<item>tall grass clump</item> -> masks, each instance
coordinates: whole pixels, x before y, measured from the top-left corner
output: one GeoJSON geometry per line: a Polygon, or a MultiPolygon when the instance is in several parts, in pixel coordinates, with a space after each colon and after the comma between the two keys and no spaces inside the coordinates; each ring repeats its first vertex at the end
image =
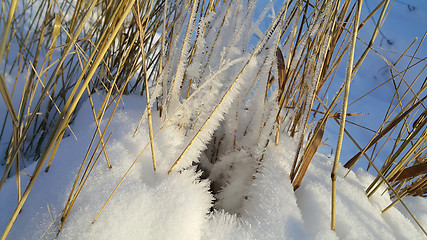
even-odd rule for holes
{"type": "MultiPolygon", "coordinates": [[[[95,164],[106,164],[111,167],[106,145],[112,133],[108,126],[124,94],[146,95],[147,104],[140,123],[148,123],[150,143],[151,153],[154,171],[158,162],[163,160],[155,158],[154,139],[165,126],[173,125],[185,131],[186,144],[169,169],[168,173],[179,170],[193,162],[211,182],[212,191],[218,200],[214,207],[228,210],[221,202],[226,180],[217,178],[212,169],[230,154],[245,155],[250,159],[245,169],[249,183],[260,167],[267,146],[280,143],[280,134],[290,134],[298,144],[289,177],[295,190],[299,188],[312,159],[322,141],[326,125],[332,118],[340,128],[340,140],[346,134],[353,139],[351,133],[345,128],[346,118],[358,113],[346,113],[350,84],[373,45],[390,7],[388,0],[381,1],[365,19],[361,18],[360,10],[364,1],[288,0],[283,2],[277,13],[269,12],[275,2],[267,3],[260,15],[256,17],[255,10],[263,1],[226,1],[210,0],[170,1],[166,0],[138,1],[27,1],[17,8],[18,1],[5,1],[3,12],[9,12],[3,32],[1,45],[2,72],[15,76],[12,92],[2,74],[0,88],[7,110],[6,116],[2,116],[0,141],[8,144],[1,160],[6,166],[0,184],[0,190],[8,176],[16,175],[18,204],[3,236],[5,240],[41,170],[47,171],[54,162],[55,153],[63,137],[73,135],[71,125],[83,101],[88,100],[92,107],[93,120],[97,127],[72,187],[61,217],[60,231],[67,219],[95,164]],[[354,57],[355,45],[360,31],[364,31],[365,23],[375,16],[379,20],[359,58],[354,57]],[[38,162],[27,186],[21,191],[20,170],[30,158],[38,162]],[[345,83],[328,103],[330,85],[345,83]],[[153,132],[152,115],[160,116],[160,130],[153,132]],[[335,75],[340,68],[348,69],[346,79],[335,79],[335,75]],[[104,99],[97,110],[91,101],[94,94],[104,99]],[[105,158],[107,163],[98,163],[101,153],[105,158]],[[13,103],[13,96],[19,96],[19,103],[13,103]],[[269,22],[268,28],[261,26],[260,22],[269,22]],[[105,116],[108,108],[112,113],[105,116]]],[[[424,85],[412,85],[404,80],[405,72],[415,63],[411,63],[403,72],[390,65],[396,91],[383,125],[377,132],[377,136],[346,166],[350,167],[383,137],[392,140],[394,147],[379,176],[367,191],[368,195],[384,182],[388,182],[397,199],[407,195],[424,195],[425,182],[421,177],[425,173],[424,138],[425,113],[422,107],[424,85]],[[397,165],[393,165],[398,158],[404,159],[397,165]],[[407,87],[407,91],[402,95],[402,87],[407,87]],[[395,129],[399,134],[391,136],[395,129]]],[[[338,140],[335,166],[338,161],[342,142],[338,140]]],[[[334,166],[332,181],[335,185],[336,170],[334,166]]],[[[113,194],[100,209],[99,216],[113,194]]],[[[117,189],[133,165],[117,185],[117,189]]]]}
{"type": "MultiPolygon", "coordinates": [[[[130,13],[135,1],[78,1],[72,5],[66,2],[44,1],[29,1],[20,6],[17,12],[9,11],[9,18],[12,19],[10,26],[3,29],[9,49],[5,49],[4,60],[5,72],[17,74],[14,86],[23,84],[19,109],[11,104],[14,91],[10,94],[2,76],[2,94],[8,107],[8,113],[4,118],[0,139],[9,143],[2,161],[6,166],[0,184],[1,188],[13,167],[17,183],[18,205],[12,218],[3,235],[5,238],[23,205],[42,168],[48,171],[62,138],[73,133],[69,125],[73,120],[80,103],[86,99],[90,100],[92,95],[103,93],[104,101],[99,109],[93,109],[93,118],[98,127],[91,145],[88,148],[87,158],[92,154],[89,164],[95,161],[93,155],[101,149],[107,160],[107,165],[111,167],[104,139],[112,114],[104,121],[108,122],[104,129],[100,129],[100,123],[103,119],[107,108],[117,108],[121,95],[131,93],[144,94],[143,77],[154,79],[155,65],[160,57],[156,46],[160,45],[160,40],[156,33],[160,31],[164,15],[162,2],[144,2],[138,10],[143,17],[142,22],[137,23],[130,13]],[[25,159],[37,159],[37,165],[26,188],[21,195],[20,176],[20,163],[25,164],[25,159]],[[13,134],[7,135],[7,129],[11,118],[13,123],[13,134]],[[145,33],[138,34],[138,26],[145,28],[145,33]],[[19,74],[26,72],[24,84],[19,80],[24,79],[19,74]],[[147,57],[141,59],[142,51],[147,57]],[[27,19],[35,19],[27,24],[27,19]],[[138,42],[145,42],[141,46],[138,42]]],[[[168,28],[171,20],[166,18],[168,28]]],[[[168,16],[174,16],[171,9],[168,16]]],[[[10,4],[17,4],[16,0],[10,4]]]]}

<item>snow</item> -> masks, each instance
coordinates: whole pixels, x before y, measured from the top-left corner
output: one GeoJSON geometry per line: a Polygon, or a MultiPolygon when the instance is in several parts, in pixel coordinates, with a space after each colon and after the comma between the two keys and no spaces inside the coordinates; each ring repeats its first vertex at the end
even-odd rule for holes
{"type": "MultiPolygon", "coordinates": [[[[347,170],[340,166],[338,173],[337,221],[336,232],[329,231],[330,211],[330,172],[332,160],[320,154],[313,160],[302,186],[294,193],[288,176],[296,144],[290,137],[282,136],[279,146],[269,145],[257,173],[248,177],[246,168],[254,168],[244,163],[251,160],[249,154],[243,149],[226,154],[211,170],[212,182],[221,173],[233,175],[227,178],[229,183],[218,196],[219,200],[213,206],[213,197],[209,190],[209,181],[200,179],[202,173],[196,171],[195,167],[187,167],[183,171],[167,174],[167,155],[182,147],[183,130],[167,128],[164,135],[155,137],[158,156],[158,172],[153,173],[149,151],[145,152],[118,189],[95,223],[91,223],[125,172],[148,142],[147,128],[143,128],[133,137],[134,128],[139,122],[140,108],[144,101],[140,96],[125,96],[124,107],[116,113],[110,127],[116,131],[106,146],[114,168],[108,169],[105,159],[101,159],[77,200],[65,225],[57,239],[423,239],[423,235],[400,208],[393,208],[382,216],[380,211],[391,202],[387,193],[383,196],[377,194],[369,201],[364,191],[374,177],[365,171],[352,172],[344,179],[347,170]],[[232,171],[225,169],[230,167],[230,163],[234,166],[232,171]],[[159,149],[170,149],[166,153],[159,149]],[[210,211],[215,206],[216,210],[210,211]]],[[[49,173],[42,173],[10,234],[8,239],[39,239],[47,231],[43,239],[53,239],[57,233],[61,212],[66,201],[81,160],[85,153],[90,137],[97,127],[91,122],[91,106],[86,102],[82,107],[72,127],[78,139],[66,138],[61,145],[49,173]]],[[[15,196],[15,181],[7,181],[0,194],[0,226],[5,226],[13,209],[15,196]]],[[[427,201],[415,197],[411,205],[425,207],[427,201]]],[[[426,219],[426,211],[415,211],[421,219],[426,219]]],[[[23,171],[30,173],[34,163],[23,171]]],[[[98,99],[95,103],[98,108],[101,103],[98,99]]]]}
{"type": "MultiPolygon", "coordinates": [[[[263,102],[250,99],[263,99],[265,90],[256,86],[265,86],[266,77],[258,80],[258,76],[267,76],[269,70],[263,64],[274,61],[267,56],[274,55],[274,50],[251,57],[246,51],[252,32],[259,32],[258,23],[251,25],[254,12],[232,3],[228,14],[224,8],[215,19],[211,14],[201,22],[208,30],[203,34],[199,32],[194,61],[188,67],[181,64],[179,52],[173,55],[162,76],[164,85],[173,84],[170,80],[178,69],[177,80],[185,76],[196,79],[189,98],[184,99],[175,92],[180,88],[180,81],[175,82],[175,90],[169,93],[176,101],[162,118],[153,112],[154,147],[157,159],[157,171],[153,172],[146,117],[143,113],[146,106],[145,97],[133,95],[123,96],[123,102],[114,115],[107,134],[114,131],[106,148],[113,167],[109,169],[102,153],[58,235],[62,212],[93,135],[97,131],[89,99],[81,105],[71,127],[76,136],[63,139],[48,173],[41,173],[7,239],[209,239],[225,240],[231,239],[426,239],[424,235],[402,205],[398,204],[382,215],[381,211],[392,202],[388,193],[381,194],[384,190],[377,191],[369,200],[364,192],[375,176],[359,168],[344,178],[348,170],[338,165],[336,231],[330,230],[332,157],[317,153],[311,163],[300,188],[294,192],[289,176],[297,145],[296,140],[281,132],[279,145],[274,145],[272,132],[278,107],[270,101],[265,108],[263,102]],[[175,170],[168,174],[170,168],[193,138],[195,142],[175,170]],[[220,34],[217,30],[227,15],[241,19],[240,23],[226,21],[220,34]],[[134,134],[142,114],[143,120],[138,132],[134,134]],[[218,33],[220,39],[212,47],[212,41],[218,33]],[[236,125],[248,126],[235,133],[236,125]],[[252,26],[249,34],[243,26],[252,26]],[[233,143],[234,137],[238,138],[237,145],[233,143]],[[111,200],[107,201],[117,186],[111,200]],[[235,34],[233,38],[223,36],[235,34]],[[105,207],[97,217],[105,203],[105,207]]],[[[16,184],[12,175],[0,190],[0,233],[4,230],[16,206],[16,184]]],[[[419,197],[406,197],[404,201],[423,226],[427,228],[427,200],[419,197]]],[[[420,19],[427,19],[422,12],[427,5],[419,0],[414,14],[408,17],[402,9],[390,13],[395,19],[402,16],[408,21],[418,22],[413,29],[421,29],[420,19]]],[[[104,95],[93,94],[94,109],[99,109],[104,95]]],[[[21,171],[31,175],[37,162],[33,162],[21,171]]],[[[412,36],[408,36],[396,44],[400,51],[412,36]]],[[[158,84],[152,95],[153,100],[163,91],[158,84]]],[[[23,187],[29,182],[29,176],[21,175],[23,187]]],[[[9,87],[13,84],[13,78],[6,74],[6,80],[9,87]]],[[[0,117],[7,111],[0,100],[0,117]]],[[[362,68],[362,75],[376,74],[362,68]]],[[[179,45],[189,45],[190,36],[179,45]]],[[[184,15],[177,26],[186,24],[184,15]]],[[[165,107],[170,100],[166,98],[162,100],[165,107]]],[[[274,12],[273,1],[267,5],[274,12]]],[[[269,41],[276,41],[277,33],[269,41]]],[[[6,148],[0,144],[0,153],[6,148]]],[[[110,108],[104,116],[112,114],[110,108]]],[[[277,89],[270,95],[277,96],[277,89]]],[[[392,31],[385,26],[384,32],[392,31]]],[[[19,92],[24,87],[18,85],[19,92]]]]}

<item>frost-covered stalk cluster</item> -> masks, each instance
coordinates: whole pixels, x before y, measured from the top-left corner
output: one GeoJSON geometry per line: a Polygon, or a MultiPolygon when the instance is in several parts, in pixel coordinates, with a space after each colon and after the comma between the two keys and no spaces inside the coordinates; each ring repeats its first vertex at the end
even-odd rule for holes
{"type": "MultiPolygon", "coordinates": [[[[187,8],[182,8],[177,13],[175,30],[169,39],[169,51],[164,60],[162,73],[153,90],[152,103],[157,101],[162,110],[161,115],[164,126],[174,126],[182,131],[182,150],[178,156],[172,155],[165,162],[172,164],[168,173],[196,164],[211,181],[214,192],[218,193],[218,204],[229,209],[237,209],[236,204],[227,207],[222,199],[229,199],[237,190],[242,193],[239,199],[244,199],[242,185],[249,186],[252,176],[260,168],[264,150],[273,135],[273,129],[283,124],[290,126],[282,129],[296,132],[300,142],[299,150],[303,147],[304,138],[315,96],[324,75],[324,63],[334,27],[334,15],[338,6],[327,0],[313,10],[313,15],[305,32],[296,39],[296,27],[305,10],[302,0],[291,4],[286,2],[278,13],[271,12],[272,20],[268,29],[263,33],[259,28],[260,18],[254,26],[254,12],[257,2],[232,1],[226,2],[221,7],[199,19],[196,32],[192,33],[199,9],[197,1],[186,4],[187,8]],[[276,51],[280,50],[284,37],[287,48],[283,50],[285,60],[278,61],[276,51]],[[234,178],[238,179],[238,187],[233,187],[234,178]],[[285,69],[281,74],[279,79],[278,68],[285,69]],[[281,119],[287,118],[293,121],[287,122],[281,119]],[[294,41],[300,44],[289,44],[294,41]],[[293,45],[299,48],[291,49],[293,45]],[[229,157],[235,155],[241,157],[229,157]]],[[[302,163],[297,152],[291,173],[292,179],[296,175],[302,163]]],[[[267,16],[268,8],[260,15],[267,16]]]]}
{"type": "Polygon", "coordinates": [[[152,94],[152,103],[156,101],[161,104],[163,125],[179,128],[183,135],[182,154],[162,160],[168,162],[174,162],[169,172],[185,168],[196,163],[199,169],[204,171],[204,177],[208,177],[211,181],[213,191],[218,194],[218,205],[236,213],[244,198],[245,187],[249,186],[255,173],[259,167],[263,152],[273,131],[275,118],[278,112],[277,95],[277,86],[269,84],[277,73],[275,52],[279,45],[281,32],[283,32],[288,5],[284,4],[280,12],[272,16],[273,20],[263,36],[257,39],[260,31],[257,25],[253,25],[256,1],[229,1],[199,20],[196,33],[192,33],[194,21],[199,9],[195,2],[191,2],[188,9],[182,8],[178,15],[175,25],[176,31],[169,40],[172,44],[164,61],[164,67],[152,94]]]}

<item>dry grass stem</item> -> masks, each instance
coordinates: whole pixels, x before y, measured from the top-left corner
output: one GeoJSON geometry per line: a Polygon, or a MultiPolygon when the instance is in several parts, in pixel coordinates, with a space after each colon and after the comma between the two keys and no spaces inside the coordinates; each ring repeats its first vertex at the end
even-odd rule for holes
{"type": "Polygon", "coordinates": [[[356,41],[357,34],[358,30],[357,26],[358,26],[360,17],[363,0],[357,0],[357,9],[355,15],[353,24],[353,28],[349,58],[345,82],[345,88],[343,100],[341,120],[335,156],[333,168],[331,173],[332,185],[332,201],[331,199],[332,204],[331,209],[332,207],[331,218],[331,230],[335,231],[335,225],[336,203],[336,178],[337,168],[340,156],[345,126],[345,123],[347,111],[348,99],[350,89],[350,85],[353,71],[353,63],[356,41]]]}

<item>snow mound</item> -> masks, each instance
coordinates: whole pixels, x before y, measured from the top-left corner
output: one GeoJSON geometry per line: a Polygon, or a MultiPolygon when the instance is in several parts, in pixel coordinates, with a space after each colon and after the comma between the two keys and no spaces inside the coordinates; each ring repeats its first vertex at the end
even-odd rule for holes
{"type": "MultiPolygon", "coordinates": [[[[134,138],[133,132],[139,120],[142,98],[134,96],[124,97],[125,107],[115,114],[110,128],[116,130],[106,147],[114,168],[109,169],[102,156],[77,200],[61,232],[57,237],[62,211],[91,137],[96,128],[88,119],[91,111],[88,102],[82,107],[73,126],[79,141],[67,137],[61,145],[49,173],[42,173],[10,234],[9,239],[70,239],[424,239],[421,232],[400,207],[394,207],[382,216],[380,211],[391,202],[388,194],[374,196],[369,200],[363,191],[373,178],[370,174],[360,170],[356,173],[352,172],[345,179],[346,169],[339,167],[337,185],[337,219],[336,232],[329,230],[330,218],[330,180],[331,160],[322,155],[317,155],[310,166],[302,185],[295,193],[289,178],[289,169],[294,155],[295,144],[291,138],[283,136],[279,145],[269,144],[263,158],[253,175],[245,175],[248,171],[244,163],[251,156],[243,148],[229,153],[221,158],[223,163],[233,163],[233,171],[226,170],[227,164],[216,164],[211,170],[211,175],[219,177],[221,172],[234,175],[229,176],[215,203],[209,179],[201,180],[201,172],[196,170],[196,166],[187,166],[182,170],[167,174],[168,168],[183,145],[185,135],[182,130],[172,127],[164,129],[156,138],[159,171],[153,173],[150,151],[144,152],[117,190],[95,223],[92,222],[120,180],[148,142],[148,134],[145,125],[134,138]],[[223,209],[218,211],[214,206],[220,202],[223,209]]],[[[4,229],[17,202],[9,201],[16,196],[14,180],[9,179],[0,193],[0,225],[4,229]]],[[[425,198],[409,198],[410,204],[424,225],[427,217],[425,198]]],[[[35,164],[22,171],[30,173],[35,164]]]]}

